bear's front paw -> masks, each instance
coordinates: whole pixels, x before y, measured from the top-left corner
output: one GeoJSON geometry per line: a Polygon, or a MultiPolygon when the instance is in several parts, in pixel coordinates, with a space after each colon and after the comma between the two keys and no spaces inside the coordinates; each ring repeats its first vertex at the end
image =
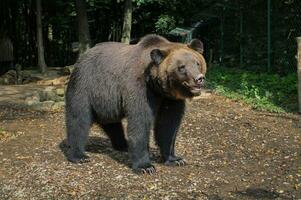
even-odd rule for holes
{"type": "Polygon", "coordinates": [[[150,164],[145,164],[144,166],[140,166],[136,168],[133,168],[133,171],[138,174],[147,174],[152,175],[156,173],[156,170],[154,166],[150,164]]]}
{"type": "Polygon", "coordinates": [[[181,157],[173,156],[169,156],[168,159],[165,160],[164,164],[168,166],[182,166],[186,165],[185,159],[184,161],[181,157]]]}
{"type": "Polygon", "coordinates": [[[90,160],[89,156],[88,156],[84,154],[83,155],[73,156],[69,156],[68,159],[70,162],[77,164],[81,163],[85,163],[90,162],[90,160]]]}

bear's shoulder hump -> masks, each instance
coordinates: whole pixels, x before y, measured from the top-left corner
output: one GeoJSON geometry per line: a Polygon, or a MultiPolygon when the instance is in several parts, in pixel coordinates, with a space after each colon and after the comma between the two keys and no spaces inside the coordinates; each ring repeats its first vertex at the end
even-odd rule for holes
{"type": "Polygon", "coordinates": [[[150,34],[145,36],[139,41],[138,45],[144,48],[148,48],[149,47],[158,45],[164,43],[170,43],[167,39],[161,36],[154,34],[150,34]]]}

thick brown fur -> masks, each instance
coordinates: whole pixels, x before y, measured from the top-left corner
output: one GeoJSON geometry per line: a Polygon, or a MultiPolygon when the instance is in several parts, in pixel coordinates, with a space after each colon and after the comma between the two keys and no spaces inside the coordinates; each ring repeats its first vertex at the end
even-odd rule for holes
{"type": "Polygon", "coordinates": [[[201,43],[195,39],[193,45],[198,45],[198,49],[184,44],[170,42],[164,38],[156,35],[147,35],[137,44],[133,45],[111,42],[101,43],[90,49],[79,59],[71,76],[66,95],[66,115],[67,137],[70,148],[68,159],[73,162],[84,162],[88,159],[85,153],[85,145],[91,125],[95,122],[100,124],[111,139],[113,147],[118,150],[128,150],[132,161],[133,171],[151,173],[155,171],[149,157],[148,147],[150,130],[154,125],[155,137],[165,163],[169,165],[179,165],[184,164],[183,160],[175,155],[174,148],[176,134],[185,110],[185,99],[198,95],[206,70],[206,64],[203,56],[193,49],[198,50],[201,43]],[[125,116],[128,121],[128,140],[125,139],[124,132],[121,125],[121,120],[125,116]]]}

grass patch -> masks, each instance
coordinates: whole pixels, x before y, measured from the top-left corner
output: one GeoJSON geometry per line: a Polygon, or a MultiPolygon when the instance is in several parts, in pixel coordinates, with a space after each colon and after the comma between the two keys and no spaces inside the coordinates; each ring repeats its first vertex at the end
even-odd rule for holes
{"type": "Polygon", "coordinates": [[[6,131],[0,127],[0,142],[6,135],[6,131]]]}
{"type": "Polygon", "coordinates": [[[0,136],[1,134],[1,133],[5,132],[4,129],[3,130],[0,126],[0,136]]]}
{"type": "Polygon", "coordinates": [[[295,73],[289,74],[285,76],[280,76],[276,74],[252,72],[238,69],[228,68],[216,66],[216,67],[209,69],[207,75],[207,79],[208,87],[214,89],[217,94],[223,95],[229,98],[237,100],[241,100],[252,106],[255,109],[273,112],[294,112],[298,110],[297,83],[297,74],[295,73]]]}

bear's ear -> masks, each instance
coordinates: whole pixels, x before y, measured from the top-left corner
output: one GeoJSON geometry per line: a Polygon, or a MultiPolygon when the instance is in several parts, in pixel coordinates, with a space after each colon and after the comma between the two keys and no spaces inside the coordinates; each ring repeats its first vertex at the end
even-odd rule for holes
{"type": "Polygon", "coordinates": [[[188,47],[200,53],[201,54],[203,54],[204,51],[203,44],[200,40],[196,39],[193,39],[188,45],[188,47]]]}
{"type": "Polygon", "coordinates": [[[167,54],[166,52],[159,49],[154,49],[150,52],[150,56],[152,60],[156,65],[161,65],[159,64],[163,61],[167,54]]]}

